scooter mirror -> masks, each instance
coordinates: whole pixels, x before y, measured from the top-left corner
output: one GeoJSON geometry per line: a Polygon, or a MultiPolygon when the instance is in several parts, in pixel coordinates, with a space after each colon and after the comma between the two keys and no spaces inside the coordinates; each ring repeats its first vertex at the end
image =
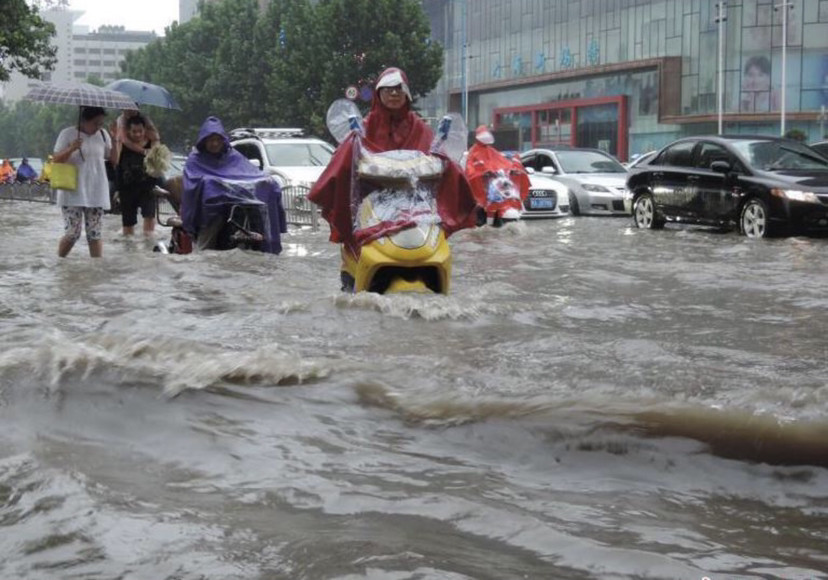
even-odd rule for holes
{"type": "Polygon", "coordinates": [[[338,143],[342,143],[352,131],[357,130],[361,135],[363,132],[363,123],[361,114],[355,103],[347,99],[336,99],[330,106],[327,112],[326,123],[329,131],[338,143]]]}
{"type": "Polygon", "coordinates": [[[431,147],[432,151],[444,154],[456,163],[460,163],[463,156],[467,149],[467,139],[468,137],[467,128],[462,116],[457,113],[449,113],[442,118],[438,125],[434,140],[431,147]]]}

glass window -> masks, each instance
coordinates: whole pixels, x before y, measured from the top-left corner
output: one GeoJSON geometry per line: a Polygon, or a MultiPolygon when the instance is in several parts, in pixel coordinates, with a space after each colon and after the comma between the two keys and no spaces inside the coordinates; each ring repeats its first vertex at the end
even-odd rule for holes
{"type": "Polygon", "coordinates": [[[294,143],[284,142],[282,143],[270,143],[266,145],[267,154],[271,164],[278,167],[319,166],[326,166],[330,161],[332,154],[330,147],[323,143],[294,143]]]}
{"type": "Polygon", "coordinates": [[[595,151],[573,150],[569,151],[558,151],[556,154],[563,173],[626,173],[626,169],[611,156],[595,151]]]}
{"type": "Polygon", "coordinates": [[[697,141],[682,141],[671,146],[660,153],[649,165],[689,167],[693,166],[692,153],[697,141]]]}
{"type": "Polygon", "coordinates": [[[720,145],[708,142],[703,142],[701,145],[696,166],[703,169],[710,169],[713,162],[716,161],[725,161],[732,164],[732,157],[726,149],[720,145]]]}
{"type": "Polygon", "coordinates": [[[760,140],[746,140],[744,141],[736,141],[733,146],[745,157],[751,166],[768,171],[798,169],[807,169],[828,170],[828,160],[806,146],[790,141],[760,140]]]}

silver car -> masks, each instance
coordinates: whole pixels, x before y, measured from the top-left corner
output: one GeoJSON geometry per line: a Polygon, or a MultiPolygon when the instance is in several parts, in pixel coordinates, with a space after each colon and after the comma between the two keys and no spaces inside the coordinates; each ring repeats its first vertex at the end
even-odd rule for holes
{"type": "Polygon", "coordinates": [[[630,215],[625,211],[624,202],[628,172],[615,158],[598,149],[532,149],[521,154],[521,160],[525,167],[552,178],[567,187],[571,215],[589,214],[596,215],[630,215]]]}

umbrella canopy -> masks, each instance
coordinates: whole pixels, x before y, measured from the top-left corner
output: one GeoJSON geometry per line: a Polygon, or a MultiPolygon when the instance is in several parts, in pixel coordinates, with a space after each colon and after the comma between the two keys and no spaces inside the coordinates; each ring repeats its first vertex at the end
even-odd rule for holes
{"type": "Polygon", "coordinates": [[[31,89],[24,98],[28,100],[48,103],[95,107],[101,107],[107,109],[135,109],[135,102],[123,93],[85,83],[49,83],[43,82],[31,89]]]}
{"type": "Polygon", "coordinates": [[[168,90],[161,86],[133,79],[120,79],[109,83],[105,88],[117,91],[129,96],[136,103],[146,105],[151,105],[170,109],[181,110],[181,108],[168,90]]]}

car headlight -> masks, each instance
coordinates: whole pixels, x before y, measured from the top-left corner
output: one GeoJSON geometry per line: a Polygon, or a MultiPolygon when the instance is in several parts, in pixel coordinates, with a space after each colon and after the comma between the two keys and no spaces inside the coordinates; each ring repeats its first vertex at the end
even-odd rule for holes
{"type": "Polygon", "coordinates": [[[586,184],[581,185],[585,191],[595,192],[608,193],[612,191],[610,189],[602,185],[586,183],[586,184]]]}
{"type": "Polygon", "coordinates": [[[771,190],[771,194],[775,196],[794,201],[798,201],[810,203],[820,203],[819,198],[812,192],[797,190],[781,189],[775,188],[771,190]]]}

